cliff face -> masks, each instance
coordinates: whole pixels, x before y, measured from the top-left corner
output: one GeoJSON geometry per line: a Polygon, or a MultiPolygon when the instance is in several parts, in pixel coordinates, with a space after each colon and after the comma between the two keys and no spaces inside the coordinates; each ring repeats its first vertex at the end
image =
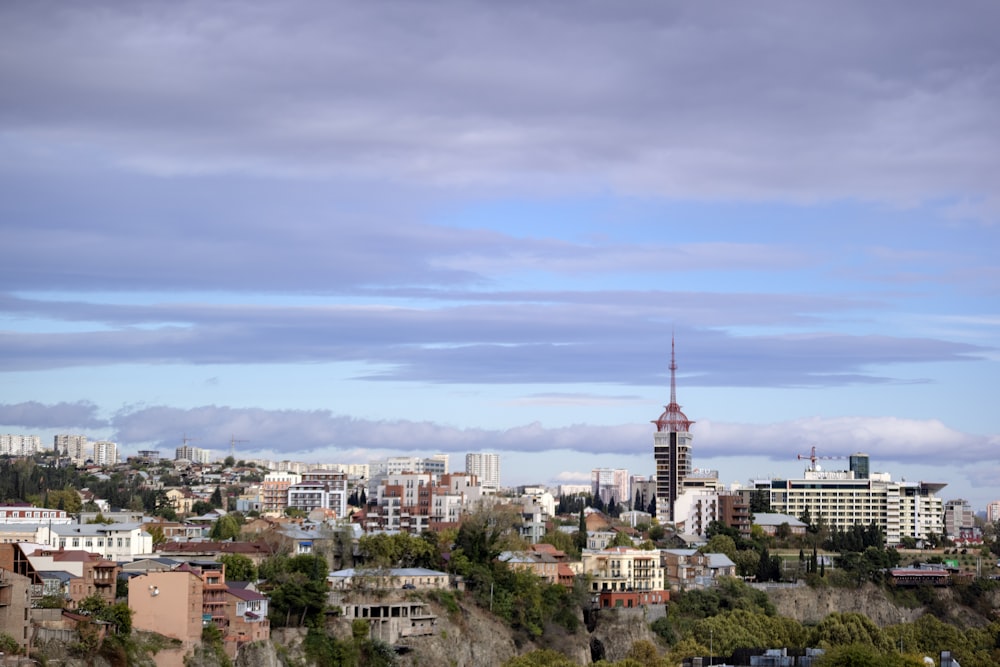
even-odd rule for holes
{"type": "Polygon", "coordinates": [[[857,589],[823,588],[814,588],[806,587],[774,589],[768,591],[768,596],[776,607],[778,615],[790,617],[804,624],[813,624],[818,623],[829,614],[839,612],[857,612],[867,617],[880,627],[906,622],[911,622],[924,613],[923,608],[909,609],[899,607],[886,597],[885,593],[873,584],[866,584],[857,589]]]}

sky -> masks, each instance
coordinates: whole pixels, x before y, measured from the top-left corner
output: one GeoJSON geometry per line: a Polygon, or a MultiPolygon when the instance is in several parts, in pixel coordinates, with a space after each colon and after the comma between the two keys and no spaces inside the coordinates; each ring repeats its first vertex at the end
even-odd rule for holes
{"type": "Polygon", "coordinates": [[[653,422],[670,399],[670,343],[676,344],[677,397],[692,425],[694,466],[718,471],[725,484],[769,477],[798,478],[813,446],[827,469],[847,467],[838,458],[860,451],[895,479],[947,482],[942,497],[968,499],[977,511],[1000,496],[1000,411],[996,406],[1000,352],[1000,3],[977,0],[955,7],[939,2],[727,3],[443,0],[439,2],[139,2],[0,3],[0,434],[81,433],[118,442],[124,454],[151,448],[170,456],[183,439],[225,455],[235,439],[237,457],[361,464],[384,456],[450,453],[452,470],[463,469],[465,452],[498,452],[503,484],[588,482],[595,466],[652,474],[653,422]]]}

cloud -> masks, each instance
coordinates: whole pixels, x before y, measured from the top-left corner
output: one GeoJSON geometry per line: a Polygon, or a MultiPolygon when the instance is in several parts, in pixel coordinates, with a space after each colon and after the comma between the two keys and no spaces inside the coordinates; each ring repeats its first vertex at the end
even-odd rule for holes
{"type": "Polygon", "coordinates": [[[87,401],[81,401],[69,403],[65,402],[49,405],[34,401],[30,401],[14,404],[0,404],[0,424],[28,429],[41,428],[64,428],[76,430],[105,428],[108,424],[107,420],[98,417],[98,406],[87,401]]]}
{"type": "MultiPolygon", "coordinates": [[[[678,196],[808,200],[845,197],[911,202],[958,194],[978,203],[990,192],[1000,153],[992,124],[1000,95],[993,69],[998,50],[991,28],[1000,18],[994,2],[972,2],[961,13],[931,1],[909,6],[903,17],[897,6],[855,2],[820,7],[785,2],[777,12],[700,5],[682,8],[651,3],[610,7],[597,3],[532,3],[444,2],[417,9],[405,3],[354,4],[299,1],[266,7],[237,1],[221,9],[198,3],[173,3],[170,9],[109,3],[99,13],[64,4],[40,9],[7,4],[0,15],[5,55],[0,70],[9,91],[1,119],[30,153],[59,153],[58,145],[73,146],[95,161],[172,177],[227,173],[322,179],[381,179],[453,187],[478,185],[562,188],[611,182],[619,191],[678,196]]],[[[961,214],[982,214],[966,205],[961,214]]]]}
{"type": "MultiPolygon", "coordinates": [[[[388,451],[465,453],[479,451],[543,453],[558,450],[594,455],[641,456],[652,452],[653,427],[648,423],[605,426],[582,424],[551,428],[536,422],[504,429],[458,428],[436,423],[404,420],[366,420],[336,414],[327,410],[276,410],[208,405],[198,407],[140,406],[122,408],[109,422],[94,418],[95,406],[83,403],[46,405],[35,403],[0,405],[0,423],[35,428],[94,428],[111,426],[116,441],[126,449],[152,445],[170,449],[180,444],[178,433],[192,437],[199,447],[226,452],[232,437],[248,441],[239,446],[243,452],[269,452],[278,457],[309,460],[320,454],[331,461],[348,453],[388,451]]],[[[856,452],[868,453],[877,466],[880,462],[920,463],[935,459],[947,447],[950,464],[975,463],[991,459],[1000,435],[981,436],[960,432],[937,420],[918,420],[893,417],[815,417],[768,424],[751,424],[699,421],[694,428],[694,456],[702,461],[733,456],[757,456],[785,462],[816,447],[818,456],[845,457],[856,452]]],[[[568,482],[574,473],[567,472],[554,478],[568,482]]]]}
{"type": "Polygon", "coordinates": [[[699,295],[658,292],[581,294],[539,292],[529,304],[497,296],[490,304],[385,306],[283,306],[166,304],[142,306],[33,301],[11,297],[0,302],[0,308],[77,323],[98,322],[98,330],[49,333],[0,332],[0,370],[19,370],[129,363],[164,364],[258,364],[320,362],[365,362],[377,369],[362,379],[420,382],[485,384],[587,382],[633,385],[663,385],[667,361],[665,321],[690,323],[676,330],[683,343],[683,369],[689,385],[809,387],[924,381],[920,378],[894,378],[872,370],[892,365],[978,359],[991,348],[936,339],[826,333],[743,336],[728,334],[715,327],[723,315],[733,325],[760,321],[806,323],[810,316],[798,311],[826,307],[832,312],[866,303],[767,295],[699,295]]]}

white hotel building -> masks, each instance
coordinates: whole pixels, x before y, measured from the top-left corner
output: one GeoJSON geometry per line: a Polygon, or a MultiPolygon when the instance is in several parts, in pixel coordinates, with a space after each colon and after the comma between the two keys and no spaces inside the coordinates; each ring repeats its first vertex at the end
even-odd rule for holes
{"type": "Polygon", "coordinates": [[[898,545],[904,536],[922,540],[931,534],[944,535],[944,513],[943,500],[935,494],[945,487],[944,483],[892,481],[888,473],[868,473],[867,455],[853,455],[851,471],[823,471],[817,467],[805,470],[803,479],[773,480],[753,480],[753,490],[768,492],[772,512],[799,517],[807,512],[813,524],[821,522],[829,528],[847,530],[856,524],[867,525],[874,523],[882,530],[889,545],[898,545]]]}

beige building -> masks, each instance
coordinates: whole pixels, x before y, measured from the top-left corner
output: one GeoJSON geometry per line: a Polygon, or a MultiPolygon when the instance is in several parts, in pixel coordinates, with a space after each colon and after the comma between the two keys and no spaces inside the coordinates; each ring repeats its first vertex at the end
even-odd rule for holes
{"type": "Polygon", "coordinates": [[[609,591],[664,591],[664,572],[660,562],[659,551],[634,549],[622,546],[598,551],[586,550],[582,553],[582,565],[583,573],[591,578],[591,593],[599,593],[609,591]]]}

